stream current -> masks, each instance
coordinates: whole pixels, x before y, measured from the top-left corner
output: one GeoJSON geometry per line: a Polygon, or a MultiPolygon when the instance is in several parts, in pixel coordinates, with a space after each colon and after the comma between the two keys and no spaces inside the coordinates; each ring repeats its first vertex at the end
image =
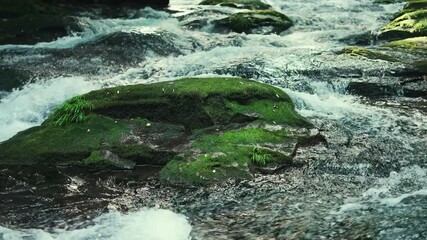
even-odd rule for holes
{"type": "MultiPolygon", "coordinates": [[[[427,239],[427,104],[425,99],[404,97],[398,94],[375,98],[365,98],[347,93],[346,88],[351,82],[370,82],[397,83],[406,69],[402,64],[376,60],[352,58],[336,54],[344,47],[355,43],[363,34],[368,36],[387,23],[392,15],[401,9],[403,4],[380,5],[370,0],[323,0],[267,1],[277,10],[282,11],[295,21],[295,26],[280,35],[211,34],[209,24],[198,30],[189,30],[183,25],[201,10],[194,0],[172,0],[169,13],[145,9],[129,12],[125,18],[98,18],[89,12],[79,20],[85,31],[51,42],[32,45],[0,45],[0,65],[22,67],[32,73],[32,80],[22,87],[11,92],[0,92],[0,141],[6,140],[18,132],[42,123],[54,107],[70,97],[108,86],[155,82],[195,76],[240,76],[280,87],[291,96],[300,114],[310,119],[326,139],[328,143],[299,149],[295,159],[296,167],[271,175],[257,175],[251,180],[191,189],[164,186],[154,178],[149,177],[159,169],[142,167],[129,172],[92,172],[81,169],[56,168],[39,170],[9,168],[0,170],[0,239],[83,239],[309,239],[427,239]]],[[[202,7],[214,11],[218,7],[202,7]]]]}

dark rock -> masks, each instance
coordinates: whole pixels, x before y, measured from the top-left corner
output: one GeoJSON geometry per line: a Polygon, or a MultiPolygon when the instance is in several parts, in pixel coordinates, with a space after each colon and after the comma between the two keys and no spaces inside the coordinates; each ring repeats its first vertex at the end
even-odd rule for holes
{"type": "Polygon", "coordinates": [[[0,66],[0,91],[11,91],[16,88],[18,88],[22,86],[30,81],[32,77],[31,73],[28,71],[17,68],[12,67],[0,66]]]}
{"type": "Polygon", "coordinates": [[[352,82],[347,86],[346,91],[351,94],[358,95],[371,98],[378,98],[388,96],[396,96],[400,94],[402,90],[402,89],[400,85],[385,85],[376,83],[360,82],[352,82]]]}
{"type": "Polygon", "coordinates": [[[423,75],[423,77],[413,80],[404,82],[402,88],[403,86],[403,92],[404,96],[409,97],[413,97],[415,98],[419,97],[427,99],[427,77],[423,75]]]}
{"type": "Polygon", "coordinates": [[[374,35],[370,32],[364,32],[366,33],[356,34],[351,35],[338,39],[338,40],[343,43],[350,45],[365,46],[369,46],[373,44],[376,40],[376,36],[374,35]]]}
{"type": "Polygon", "coordinates": [[[13,18],[0,21],[0,44],[34,44],[38,42],[45,42],[52,41],[58,38],[68,35],[72,32],[82,31],[75,18],[55,15],[28,14],[17,18],[13,18]]]}
{"type": "Polygon", "coordinates": [[[254,10],[250,11],[247,11],[235,13],[216,11],[203,11],[206,15],[195,18],[194,13],[190,14],[193,16],[187,17],[193,20],[189,21],[188,19],[182,24],[192,29],[205,30],[216,33],[227,33],[234,32],[250,34],[278,34],[290,28],[293,24],[292,20],[288,18],[285,14],[272,10],[254,10]]]}

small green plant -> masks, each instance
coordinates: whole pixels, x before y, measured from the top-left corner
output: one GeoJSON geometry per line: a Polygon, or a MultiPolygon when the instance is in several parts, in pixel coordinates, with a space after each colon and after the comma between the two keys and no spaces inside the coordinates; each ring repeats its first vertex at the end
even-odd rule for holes
{"type": "Polygon", "coordinates": [[[52,119],[56,126],[64,126],[70,123],[79,123],[84,122],[87,118],[87,113],[94,108],[92,103],[79,96],[72,98],[61,105],[55,109],[52,115],[52,119]]]}
{"type": "Polygon", "coordinates": [[[261,154],[259,149],[258,147],[254,147],[251,159],[254,163],[261,166],[266,165],[266,164],[270,157],[270,154],[261,154]]]}

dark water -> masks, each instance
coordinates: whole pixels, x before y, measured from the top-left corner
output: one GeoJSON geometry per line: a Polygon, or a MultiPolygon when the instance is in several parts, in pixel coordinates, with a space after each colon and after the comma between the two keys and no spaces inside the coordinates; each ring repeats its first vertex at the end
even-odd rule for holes
{"type": "Polygon", "coordinates": [[[300,113],[310,119],[326,139],[327,143],[299,150],[295,160],[298,166],[273,175],[256,175],[252,181],[230,182],[211,187],[188,189],[161,185],[155,178],[158,169],[140,168],[131,172],[110,172],[82,169],[56,168],[40,171],[33,169],[0,169],[0,239],[188,239],[189,235],[194,239],[427,239],[427,132],[426,99],[405,97],[398,88],[390,94],[380,94],[366,98],[346,92],[348,84],[363,83],[395,87],[408,78],[408,69],[402,64],[375,60],[351,58],[337,54],[342,47],[357,43],[370,44],[375,42],[374,33],[389,20],[390,15],[402,8],[402,4],[383,5],[373,4],[371,0],[353,1],[324,0],[312,1],[269,1],[274,7],[287,13],[297,24],[282,35],[213,34],[209,25],[199,30],[187,30],[183,24],[192,21],[198,10],[191,0],[172,0],[172,14],[147,10],[130,13],[129,19],[92,20],[82,16],[86,31],[82,34],[32,46],[0,46],[0,64],[22,68],[33,73],[31,83],[11,93],[5,93],[0,102],[0,140],[5,140],[19,131],[41,123],[53,107],[69,97],[106,86],[163,81],[188,76],[236,76],[247,77],[283,88],[294,100],[300,113]]]}

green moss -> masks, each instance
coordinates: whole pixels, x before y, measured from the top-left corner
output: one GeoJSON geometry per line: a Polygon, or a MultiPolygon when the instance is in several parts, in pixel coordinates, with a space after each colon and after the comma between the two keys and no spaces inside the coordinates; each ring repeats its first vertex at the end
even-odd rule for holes
{"type": "Polygon", "coordinates": [[[120,144],[120,139],[123,133],[126,133],[132,130],[132,126],[124,121],[116,121],[107,117],[95,115],[90,115],[84,124],[71,124],[66,127],[58,127],[53,124],[46,124],[42,126],[29,129],[18,134],[10,140],[3,142],[0,146],[0,159],[6,158],[6,156],[10,159],[15,159],[18,164],[32,163],[45,164],[77,163],[86,158],[96,149],[103,149],[109,146],[120,144]]]}
{"type": "Polygon", "coordinates": [[[378,59],[387,61],[392,62],[398,62],[399,60],[398,58],[379,52],[380,51],[369,50],[365,48],[360,47],[356,47],[350,46],[352,47],[346,47],[342,50],[342,54],[344,54],[355,57],[362,57],[370,59],[378,59]]]}
{"type": "Polygon", "coordinates": [[[116,168],[121,169],[132,168],[135,164],[134,162],[127,160],[120,159],[120,158],[112,154],[111,152],[107,151],[99,150],[95,150],[97,151],[93,151],[89,157],[83,160],[83,164],[90,166],[93,166],[97,168],[101,167],[110,168],[116,168]]]}
{"type": "Polygon", "coordinates": [[[425,36],[427,33],[427,9],[421,9],[423,10],[418,10],[405,13],[395,19],[387,25],[380,30],[379,37],[381,39],[402,39],[410,37],[425,36]]]}
{"type": "MultiPolygon", "coordinates": [[[[272,109],[275,104],[282,106],[279,102],[289,102],[289,108],[281,108],[287,111],[287,116],[298,116],[295,111],[292,103],[288,96],[281,90],[271,86],[244,79],[228,78],[203,78],[201,79],[184,79],[172,82],[165,82],[146,85],[142,85],[126,86],[100,90],[85,95],[85,99],[94,103],[94,112],[116,118],[129,118],[141,116],[146,117],[149,121],[179,124],[191,129],[195,129],[212,126],[219,124],[226,125],[230,123],[237,117],[245,114],[240,111],[235,105],[226,103],[234,102],[243,106],[254,105],[258,101],[269,101],[272,109]]],[[[303,118],[299,116],[299,120],[294,118],[289,120],[295,121],[306,122],[303,118]]],[[[276,118],[278,119],[286,113],[278,112],[276,118]]],[[[270,119],[274,119],[273,112],[267,117],[270,119]]],[[[246,111],[245,107],[240,108],[246,111]]]]}
{"type": "Polygon", "coordinates": [[[265,9],[270,9],[271,7],[270,5],[266,4],[259,0],[204,0],[199,4],[202,5],[218,5],[230,7],[246,9],[260,9],[258,10],[265,9]]]}
{"type": "Polygon", "coordinates": [[[389,42],[383,45],[384,47],[401,48],[409,50],[417,50],[426,53],[425,51],[427,50],[427,37],[417,37],[415,38],[410,38],[402,40],[389,42]]]}
{"type": "Polygon", "coordinates": [[[269,27],[273,28],[272,32],[279,33],[286,30],[292,26],[292,21],[285,15],[276,11],[272,10],[253,10],[255,11],[242,12],[236,13],[230,16],[229,19],[230,28],[236,32],[241,32],[250,33],[260,28],[265,27],[269,27]]]}
{"type": "Polygon", "coordinates": [[[237,130],[227,131],[223,133],[206,135],[192,143],[192,148],[194,152],[193,157],[179,158],[174,159],[163,168],[161,172],[161,177],[165,180],[169,181],[202,184],[207,182],[222,181],[232,178],[246,178],[251,177],[247,169],[260,165],[264,166],[273,163],[282,163],[290,161],[290,157],[283,153],[271,147],[284,142],[288,135],[286,130],[271,131],[261,128],[248,128],[237,130]]]}

